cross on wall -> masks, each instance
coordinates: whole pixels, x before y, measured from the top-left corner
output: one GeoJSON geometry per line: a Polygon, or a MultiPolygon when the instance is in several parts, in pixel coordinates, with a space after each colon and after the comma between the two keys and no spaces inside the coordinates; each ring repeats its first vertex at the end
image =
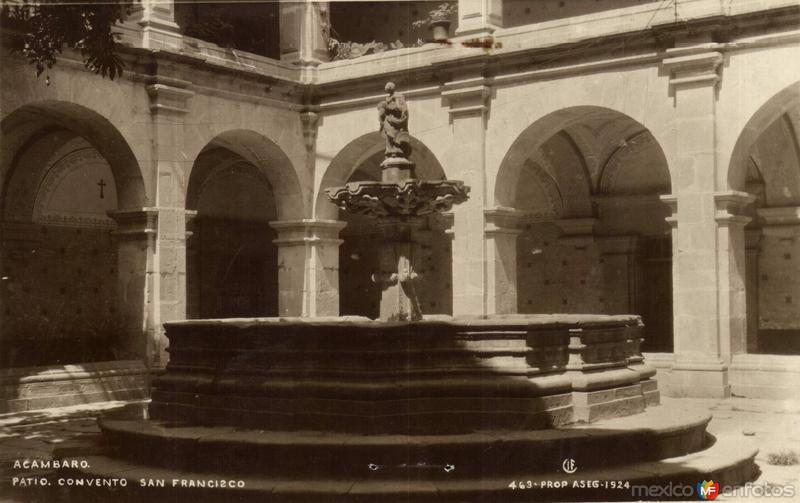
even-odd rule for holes
{"type": "Polygon", "coordinates": [[[104,188],[107,184],[105,183],[103,178],[102,177],[98,183],[97,182],[98,187],[99,185],[100,191],[99,195],[100,199],[104,199],[104,188]]]}

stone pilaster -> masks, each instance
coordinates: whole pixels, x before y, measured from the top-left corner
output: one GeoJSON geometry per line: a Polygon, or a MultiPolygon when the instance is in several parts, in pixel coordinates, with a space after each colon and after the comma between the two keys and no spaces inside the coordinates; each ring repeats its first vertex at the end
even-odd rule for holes
{"type": "Polygon", "coordinates": [[[155,161],[155,201],[154,208],[158,213],[158,221],[154,268],[157,275],[156,320],[156,330],[163,331],[163,323],[187,318],[187,221],[195,214],[185,209],[185,190],[183,183],[185,158],[183,148],[187,129],[184,122],[191,105],[192,91],[190,82],[182,78],[181,69],[170,64],[158,67],[158,74],[147,77],[144,82],[150,101],[152,145],[152,157],[155,161]]]}
{"type": "Polygon", "coordinates": [[[486,314],[508,314],[518,312],[517,293],[517,239],[522,231],[518,227],[522,213],[509,208],[493,208],[485,211],[485,225],[484,234],[486,242],[486,310],[486,314]]]}
{"type": "Polygon", "coordinates": [[[160,316],[157,308],[158,302],[159,277],[157,271],[156,246],[158,227],[158,211],[154,208],[140,208],[129,210],[120,210],[109,212],[109,216],[117,222],[117,229],[111,234],[116,238],[117,247],[118,309],[121,324],[120,343],[122,352],[128,356],[142,358],[148,366],[163,366],[166,362],[166,340],[160,333],[160,316]]]}
{"type": "Polygon", "coordinates": [[[716,206],[717,236],[717,258],[719,290],[718,296],[719,306],[721,357],[726,364],[730,363],[732,354],[745,353],[747,332],[746,309],[747,305],[745,287],[746,283],[745,226],[752,219],[744,214],[746,206],[754,201],[756,197],[743,192],[730,191],[713,194],[716,206]]]}
{"type": "Polygon", "coordinates": [[[449,150],[445,161],[454,179],[460,179],[471,188],[469,200],[453,208],[454,219],[453,260],[453,315],[488,313],[486,275],[485,269],[489,263],[486,250],[484,209],[486,205],[485,172],[485,122],[489,107],[490,89],[483,77],[475,77],[447,83],[443,86],[441,93],[448,106],[453,130],[453,147],[449,150]]]}
{"type": "Polygon", "coordinates": [[[339,246],[343,241],[337,237],[347,223],[339,221],[303,219],[305,220],[271,222],[270,226],[278,232],[278,237],[273,241],[278,247],[278,268],[279,316],[302,316],[306,317],[335,316],[339,314],[339,246]]]}
{"type": "Polygon", "coordinates": [[[328,60],[327,38],[329,29],[329,2],[319,2],[308,0],[280,0],[280,34],[281,60],[304,67],[317,65],[328,60]]]}
{"type": "Polygon", "coordinates": [[[182,36],[179,27],[175,21],[175,0],[141,0],[135,3],[128,20],[136,22],[140,26],[141,32],[141,44],[143,48],[152,49],[180,48],[182,44],[181,40],[182,36]]]}
{"type": "Polygon", "coordinates": [[[503,0],[458,0],[458,26],[455,34],[479,38],[491,36],[494,31],[503,26],[503,0]]]}
{"type": "Polygon", "coordinates": [[[728,247],[737,245],[735,235],[733,243],[729,243],[729,230],[738,228],[736,221],[718,214],[718,204],[724,204],[724,199],[715,198],[718,156],[716,150],[716,94],[720,76],[718,71],[723,59],[722,54],[707,50],[702,46],[688,47],[669,49],[662,66],[669,74],[669,84],[675,99],[676,150],[674,154],[677,175],[673,183],[675,200],[663,199],[675,209],[673,235],[673,297],[675,346],[675,361],[671,374],[671,392],[679,396],[720,397],[729,396],[727,356],[730,352],[731,331],[728,317],[734,296],[730,288],[734,284],[728,276],[730,265],[728,247]]]}
{"type": "Polygon", "coordinates": [[[601,236],[597,238],[597,242],[603,262],[604,286],[604,299],[607,314],[625,314],[637,312],[637,256],[639,249],[639,237],[635,235],[621,235],[617,236],[601,236]]]}
{"type": "Polygon", "coordinates": [[[759,310],[759,277],[760,279],[759,266],[760,244],[762,233],[760,228],[747,228],[745,232],[746,275],[745,279],[746,299],[747,326],[746,347],[748,353],[757,352],[758,346],[759,310]]]}

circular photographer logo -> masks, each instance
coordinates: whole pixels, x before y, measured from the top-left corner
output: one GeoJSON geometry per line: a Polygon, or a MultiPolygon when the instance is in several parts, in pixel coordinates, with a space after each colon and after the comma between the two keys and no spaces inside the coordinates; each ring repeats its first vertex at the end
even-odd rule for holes
{"type": "Polygon", "coordinates": [[[574,459],[570,458],[566,458],[562,463],[562,469],[567,473],[571,474],[576,472],[577,470],[577,465],[574,459]]]}

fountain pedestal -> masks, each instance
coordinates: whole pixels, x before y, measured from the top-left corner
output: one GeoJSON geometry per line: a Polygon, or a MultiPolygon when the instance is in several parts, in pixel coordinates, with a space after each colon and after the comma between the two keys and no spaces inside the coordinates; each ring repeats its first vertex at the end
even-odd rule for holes
{"type": "Polygon", "coordinates": [[[422,221],[415,221],[380,224],[384,239],[379,254],[379,272],[373,275],[373,281],[381,286],[380,319],[386,321],[414,321],[422,319],[422,314],[415,288],[419,276],[416,259],[419,255],[419,244],[413,240],[413,231],[421,227],[422,221]]]}
{"type": "Polygon", "coordinates": [[[461,181],[447,180],[428,181],[415,178],[414,164],[402,157],[388,157],[382,164],[382,180],[378,182],[372,181],[354,182],[327,190],[328,197],[344,211],[370,216],[376,219],[377,225],[382,229],[384,238],[379,257],[380,271],[373,276],[373,280],[383,288],[380,306],[380,319],[395,321],[417,321],[423,318],[415,291],[414,281],[419,277],[415,270],[416,244],[413,239],[413,231],[421,226],[427,215],[448,211],[455,205],[467,200],[469,189],[461,181]]]}

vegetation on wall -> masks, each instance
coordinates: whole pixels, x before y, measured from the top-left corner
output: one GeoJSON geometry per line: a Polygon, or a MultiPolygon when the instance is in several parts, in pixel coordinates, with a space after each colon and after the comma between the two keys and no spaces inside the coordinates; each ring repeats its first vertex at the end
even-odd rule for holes
{"type": "Polygon", "coordinates": [[[16,5],[4,4],[1,10],[1,23],[10,39],[11,49],[20,53],[34,65],[38,76],[56,63],[56,57],[67,47],[79,51],[87,69],[112,80],[123,72],[124,64],[118,55],[118,42],[119,34],[113,31],[114,24],[125,20],[130,13],[132,0],[116,0],[90,1],[86,3],[74,3],[63,0],[47,0],[35,3],[28,0],[23,0],[16,5]]]}

